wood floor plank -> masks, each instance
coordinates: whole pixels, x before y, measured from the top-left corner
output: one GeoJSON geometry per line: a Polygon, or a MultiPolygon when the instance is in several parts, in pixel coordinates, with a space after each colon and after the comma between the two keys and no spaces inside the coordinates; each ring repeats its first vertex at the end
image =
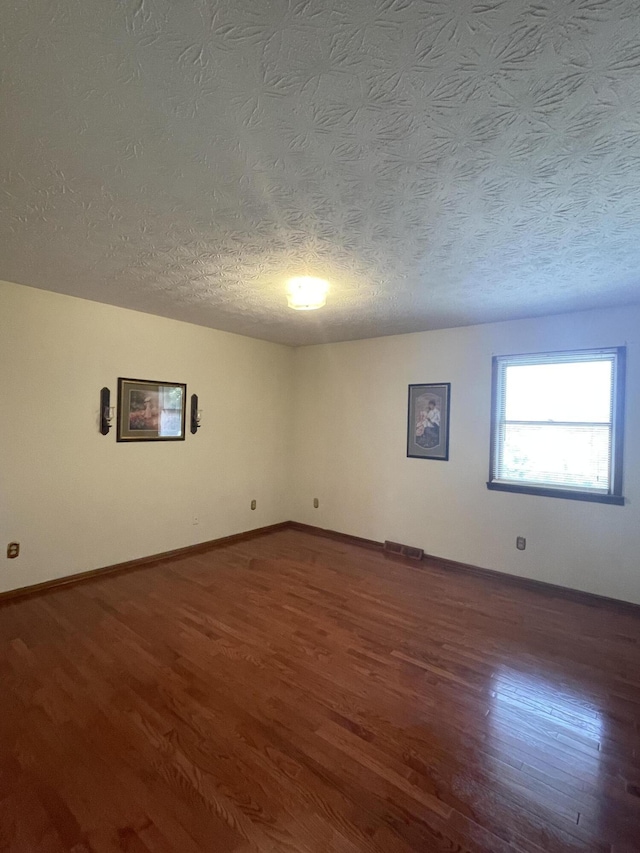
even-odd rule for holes
{"type": "Polygon", "coordinates": [[[501,582],[499,578],[458,574],[434,562],[412,564],[366,549],[295,530],[284,531],[0,605],[0,850],[35,853],[199,853],[543,853],[630,853],[640,850],[640,617],[501,582]]]}

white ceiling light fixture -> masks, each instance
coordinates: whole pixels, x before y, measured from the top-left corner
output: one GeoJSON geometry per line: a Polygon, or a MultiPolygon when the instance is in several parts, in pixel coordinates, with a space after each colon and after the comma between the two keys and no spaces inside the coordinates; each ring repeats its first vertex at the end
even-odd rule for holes
{"type": "Polygon", "coordinates": [[[323,307],[326,303],[326,298],[329,288],[329,282],[323,279],[307,276],[298,276],[290,279],[287,285],[287,298],[289,307],[296,310],[311,310],[323,307]]]}

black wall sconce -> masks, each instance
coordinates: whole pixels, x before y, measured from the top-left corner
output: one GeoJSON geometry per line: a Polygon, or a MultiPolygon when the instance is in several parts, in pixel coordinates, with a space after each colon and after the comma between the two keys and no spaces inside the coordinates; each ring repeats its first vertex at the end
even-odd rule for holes
{"type": "Polygon", "coordinates": [[[100,394],[100,431],[102,435],[107,435],[113,424],[114,408],[110,404],[110,390],[106,387],[102,387],[100,394]]]}
{"type": "Polygon", "coordinates": [[[190,431],[194,435],[201,426],[201,422],[202,410],[198,408],[198,398],[196,394],[192,394],[191,399],[191,422],[190,431]]]}

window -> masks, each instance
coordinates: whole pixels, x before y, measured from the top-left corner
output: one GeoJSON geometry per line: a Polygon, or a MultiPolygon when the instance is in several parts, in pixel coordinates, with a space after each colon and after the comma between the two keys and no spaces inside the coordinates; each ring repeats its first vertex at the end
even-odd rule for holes
{"type": "Polygon", "coordinates": [[[622,466],[625,347],[606,349],[494,357],[490,480],[486,485],[491,489],[593,501],[622,504],[622,466]]]}

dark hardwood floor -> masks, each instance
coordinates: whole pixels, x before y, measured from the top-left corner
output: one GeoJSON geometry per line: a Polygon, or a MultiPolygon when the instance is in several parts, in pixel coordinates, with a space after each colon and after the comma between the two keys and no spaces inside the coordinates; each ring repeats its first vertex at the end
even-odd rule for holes
{"type": "Polygon", "coordinates": [[[359,547],[290,530],[0,606],[0,848],[14,853],[131,851],[135,853],[322,853],[463,851],[549,853],[556,851],[640,852],[640,617],[605,606],[591,606],[426,564],[407,564],[359,547]]]}

